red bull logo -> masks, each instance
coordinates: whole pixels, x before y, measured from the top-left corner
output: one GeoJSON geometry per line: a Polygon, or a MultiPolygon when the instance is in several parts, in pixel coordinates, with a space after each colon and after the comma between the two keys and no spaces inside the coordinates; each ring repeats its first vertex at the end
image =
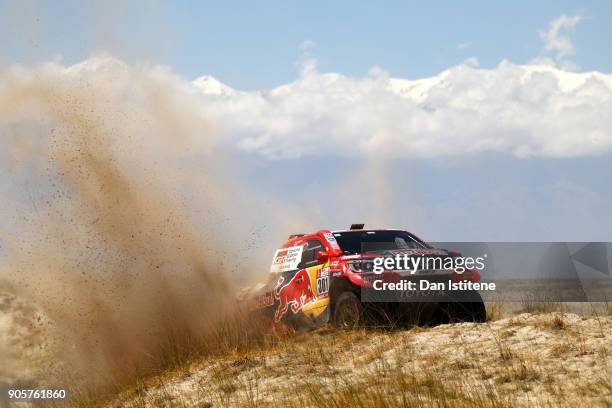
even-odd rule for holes
{"type": "Polygon", "coordinates": [[[305,305],[315,300],[315,297],[313,293],[310,277],[306,270],[301,270],[295,274],[290,281],[283,285],[284,277],[281,277],[277,283],[277,286],[275,290],[275,298],[279,300],[279,305],[276,310],[274,318],[275,322],[279,322],[282,317],[287,311],[290,305],[291,307],[291,311],[295,314],[305,305]]]}

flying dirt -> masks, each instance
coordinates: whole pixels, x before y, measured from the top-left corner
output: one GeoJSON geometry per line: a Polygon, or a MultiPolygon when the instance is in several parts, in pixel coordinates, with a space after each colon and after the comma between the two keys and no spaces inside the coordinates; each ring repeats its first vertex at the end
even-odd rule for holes
{"type": "Polygon", "coordinates": [[[202,342],[210,328],[233,306],[223,303],[233,291],[228,275],[239,266],[224,256],[233,230],[227,220],[240,218],[226,198],[232,187],[225,185],[220,193],[212,130],[185,83],[163,68],[146,66],[132,67],[112,58],[101,56],[68,68],[54,62],[34,68],[11,67],[0,70],[0,162],[11,177],[2,184],[3,204],[0,225],[0,289],[5,342],[0,345],[11,349],[0,380],[3,386],[67,378],[57,386],[79,381],[97,387],[120,383],[137,371],[158,366],[166,348],[202,342]],[[31,358],[14,340],[27,338],[20,330],[28,328],[31,340],[39,346],[38,337],[45,333],[48,360],[27,376],[22,375],[31,358]],[[190,205],[198,207],[198,219],[193,219],[190,205]]]}

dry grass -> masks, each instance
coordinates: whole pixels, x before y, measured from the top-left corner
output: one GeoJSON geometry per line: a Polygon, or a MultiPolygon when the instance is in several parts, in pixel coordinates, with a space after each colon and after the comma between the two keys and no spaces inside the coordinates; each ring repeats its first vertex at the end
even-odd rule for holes
{"type": "MultiPolygon", "coordinates": [[[[267,330],[263,324],[244,311],[239,311],[222,319],[220,323],[212,326],[205,336],[196,338],[187,333],[181,333],[169,330],[170,335],[166,339],[165,345],[158,355],[150,356],[148,364],[141,367],[135,367],[131,378],[122,380],[113,388],[98,389],[93,386],[70,389],[70,406],[77,407],[101,406],[114,399],[118,393],[133,399],[134,407],[147,406],[163,406],[152,403],[148,391],[153,388],[164,390],[163,382],[189,375],[193,364],[204,359],[222,356],[224,359],[241,358],[233,361],[229,377],[226,372],[216,375],[213,371],[212,376],[227,393],[239,388],[233,379],[243,369],[251,366],[252,360],[244,356],[251,351],[261,349],[271,349],[286,341],[282,336],[267,330]]],[[[155,395],[156,401],[161,396],[155,395]]],[[[168,399],[162,396],[162,400],[168,399]]]]}
{"type": "Polygon", "coordinates": [[[563,315],[557,314],[555,314],[551,321],[550,326],[554,329],[560,330],[565,328],[566,326],[565,319],[564,321],[563,315]]]}
{"type": "Polygon", "coordinates": [[[499,320],[501,318],[502,310],[502,305],[499,303],[495,303],[491,302],[486,304],[486,321],[490,322],[491,321],[499,320]]]}
{"type": "Polygon", "coordinates": [[[565,307],[562,302],[552,301],[544,299],[536,299],[532,297],[524,297],[521,302],[522,307],[522,311],[526,313],[542,313],[561,312],[565,311],[565,307]]]}
{"type": "Polygon", "coordinates": [[[602,306],[603,312],[602,314],[606,316],[612,316],[612,303],[607,301],[605,302],[601,302],[598,304],[603,304],[602,306]]]}
{"type": "Polygon", "coordinates": [[[484,324],[466,323],[396,331],[365,329],[337,332],[328,329],[286,337],[276,337],[240,347],[238,342],[229,343],[223,352],[200,357],[187,366],[152,378],[117,397],[110,406],[142,407],[225,406],[251,407],[270,406],[299,407],[473,407],[610,405],[610,374],[612,363],[608,349],[612,348],[612,319],[604,316],[586,318],[571,314],[552,313],[548,314],[525,314],[484,324]]]}
{"type": "Polygon", "coordinates": [[[501,399],[496,393],[494,389],[489,387],[474,388],[461,380],[449,381],[440,377],[438,373],[432,370],[425,370],[418,373],[407,372],[400,366],[396,365],[386,369],[375,369],[367,373],[357,381],[348,381],[342,382],[332,390],[328,390],[326,382],[303,383],[307,391],[305,396],[294,401],[290,406],[297,407],[309,406],[326,408],[339,407],[421,407],[425,406],[446,407],[493,407],[511,404],[515,401],[509,397],[501,399]]]}

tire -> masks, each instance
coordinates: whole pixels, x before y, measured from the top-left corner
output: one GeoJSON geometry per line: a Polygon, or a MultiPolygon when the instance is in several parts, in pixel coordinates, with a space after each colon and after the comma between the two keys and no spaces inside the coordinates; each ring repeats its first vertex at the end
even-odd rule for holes
{"type": "Polygon", "coordinates": [[[481,301],[479,302],[467,302],[457,303],[455,306],[455,315],[450,317],[453,320],[459,322],[472,322],[481,323],[486,321],[486,311],[484,303],[481,301]]]}
{"type": "Polygon", "coordinates": [[[350,292],[343,292],[338,298],[335,303],[333,318],[333,323],[336,328],[343,329],[351,329],[356,327],[362,323],[363,317],[363,307],[360,301],[354,293],[350,292]]]}
{"type": "Polygon", "coordinates": [[[436,324],[442,324],[464,322],[472,322],[481,323],[486,321],[486,308],[479,293],[475,293],[470,295],[473,297],[473,301],[469,302],[452,302],[439,304],[437,312],[434,320],[436,324]]]}
{"type": "Polygon", "coordinates": [[[473,292],[474,301],[470,302],[463,303],[464,308],[466,312],[464,316],[465,316],[465,321],[480,323],[485,322],[487,318],[485,305],[482,298],[478,292],[473,292]]]}

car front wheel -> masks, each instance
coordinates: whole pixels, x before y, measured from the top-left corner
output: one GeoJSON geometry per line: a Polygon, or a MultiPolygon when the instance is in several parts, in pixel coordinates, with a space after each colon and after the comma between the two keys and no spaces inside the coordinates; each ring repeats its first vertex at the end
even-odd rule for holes
{"type": "Polygon", "coordinates": [[[333,322],[336,327],[342,329],[350,329],[359,325],[362,321],[363,309],[361,302],[353,292],[345,292],[340,295],[335,304],[333,322]]]}

